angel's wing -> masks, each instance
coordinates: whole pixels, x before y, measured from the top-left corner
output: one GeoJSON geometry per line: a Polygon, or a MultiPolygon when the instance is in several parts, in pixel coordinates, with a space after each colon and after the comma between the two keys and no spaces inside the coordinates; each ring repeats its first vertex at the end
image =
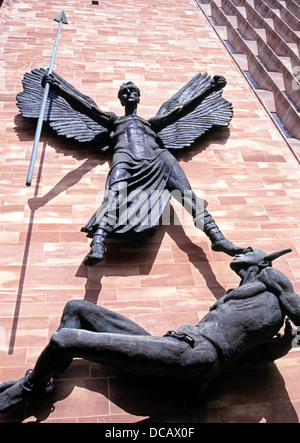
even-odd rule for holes
{"type": "MultiPolygon", "coordinates": [[[[88,142],[95,143],[99,149],[105,150],[108,148],[109,140],[108,130],[87,116],[72,108],[65,99],[50,89],[49,92],[45,111],[44,118],[57,133],[59,135],[74,139],[80,142],[88,142]]],[[[23,80],[23,91],[17,95],[17,104],[23,116],[29,118],[38,118],[40,112],[44,91],[41,82],[44,75],[48,73],[47,69],[41,68],[25,74],[23,80]]],[[[91,104],[97,105],[90,97],[84,95],[65,80],[53,71],[53,75],[71,92],[79,97],[83,98],[91,104]]]]}
{"type": "MultiPolygon", "coordinates": [[[[223,98],[222,99],[222,90],[213,93],[206,98],[196,109],[189,114],[183,117],[176,122],[166,127],[158,133],[158,137],[162,141],[165,148],[170,149],[179,149],[190,146],[202,135],[214,126],[228,126],[232,118],[233,114],[232,104],[223,98]]],[[[206,73],[203,74],[199,73],[194,77],[170,99],[163,104],[156,115],[157,118],[169,112],[176,107],[185,104],[183,103],[204,91],[210,84],[211,76],[206,73]]]]}

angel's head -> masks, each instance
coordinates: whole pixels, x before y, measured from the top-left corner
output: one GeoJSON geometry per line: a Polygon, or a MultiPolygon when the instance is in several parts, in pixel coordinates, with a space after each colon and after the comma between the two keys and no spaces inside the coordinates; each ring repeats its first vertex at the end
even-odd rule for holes
{"type": "Polygon", "coordinates": [[[138,104],[140,101],[140,92],[139,88],[132,82],[130,81],[122,84],[119,90],[118,97],[120,99],[122,106],[125,106],[129,104],[129,103],[133,103],[138,104]]]}

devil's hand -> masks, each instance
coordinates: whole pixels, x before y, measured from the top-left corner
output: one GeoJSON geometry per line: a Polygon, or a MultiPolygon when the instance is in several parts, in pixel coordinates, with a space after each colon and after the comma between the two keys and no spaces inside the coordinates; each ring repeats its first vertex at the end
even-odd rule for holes
{"type": "Polygon", "coordinates": [[[287,318],[286,317],[285,323],[284,334],[282,335],[282,339],[284,339],[287,343],[291,343],[294,337],[293,333],[293,329],[290,320],[287,318]]]}

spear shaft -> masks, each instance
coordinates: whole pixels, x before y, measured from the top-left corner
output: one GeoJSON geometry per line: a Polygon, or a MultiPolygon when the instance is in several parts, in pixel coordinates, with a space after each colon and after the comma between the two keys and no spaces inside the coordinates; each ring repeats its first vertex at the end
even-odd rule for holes
{"type": "MultiPolygon", "coordinates": [[[[49,83],[46,83],[45,85],[42,103],[37,125],[31,156],[26,182],[26,186],[31,186],[32,179],[36,158],[39,143],[42,129],[45,111],[50,87],[49,83]]],[[[69,24],[63,10],[54,20],[59,22],[57,33],[53,50],[49,68],[48,72],[50,75],[53,71],[53,68],[57,50],[62,24],[69,24]]]]}

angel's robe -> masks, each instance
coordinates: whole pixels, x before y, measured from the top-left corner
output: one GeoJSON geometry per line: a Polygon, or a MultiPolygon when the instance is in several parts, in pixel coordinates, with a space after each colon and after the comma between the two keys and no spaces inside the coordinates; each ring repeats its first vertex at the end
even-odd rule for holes
{"type": "Polygon", "coordinates": [[[136,115],[119,117],[112,113],[106,113],[107,118],[111,120],[108,125],[112,129],[111,136],[113,152],[112,166],[107,176],[104,199],[100,207],[93,215],[88,222],[82,229],[91,238],[98,228],[106,229],[111,236],[127,238],[133,240],[143,240],[152,235],[156,230],[163,212],[170,199],[170,192],[167,185],[175,159],[169,151],[159,146],[157,142],[157,133],[162,124],[167,124],[162,118],[156,117],[146,120],[136,115]]]}

